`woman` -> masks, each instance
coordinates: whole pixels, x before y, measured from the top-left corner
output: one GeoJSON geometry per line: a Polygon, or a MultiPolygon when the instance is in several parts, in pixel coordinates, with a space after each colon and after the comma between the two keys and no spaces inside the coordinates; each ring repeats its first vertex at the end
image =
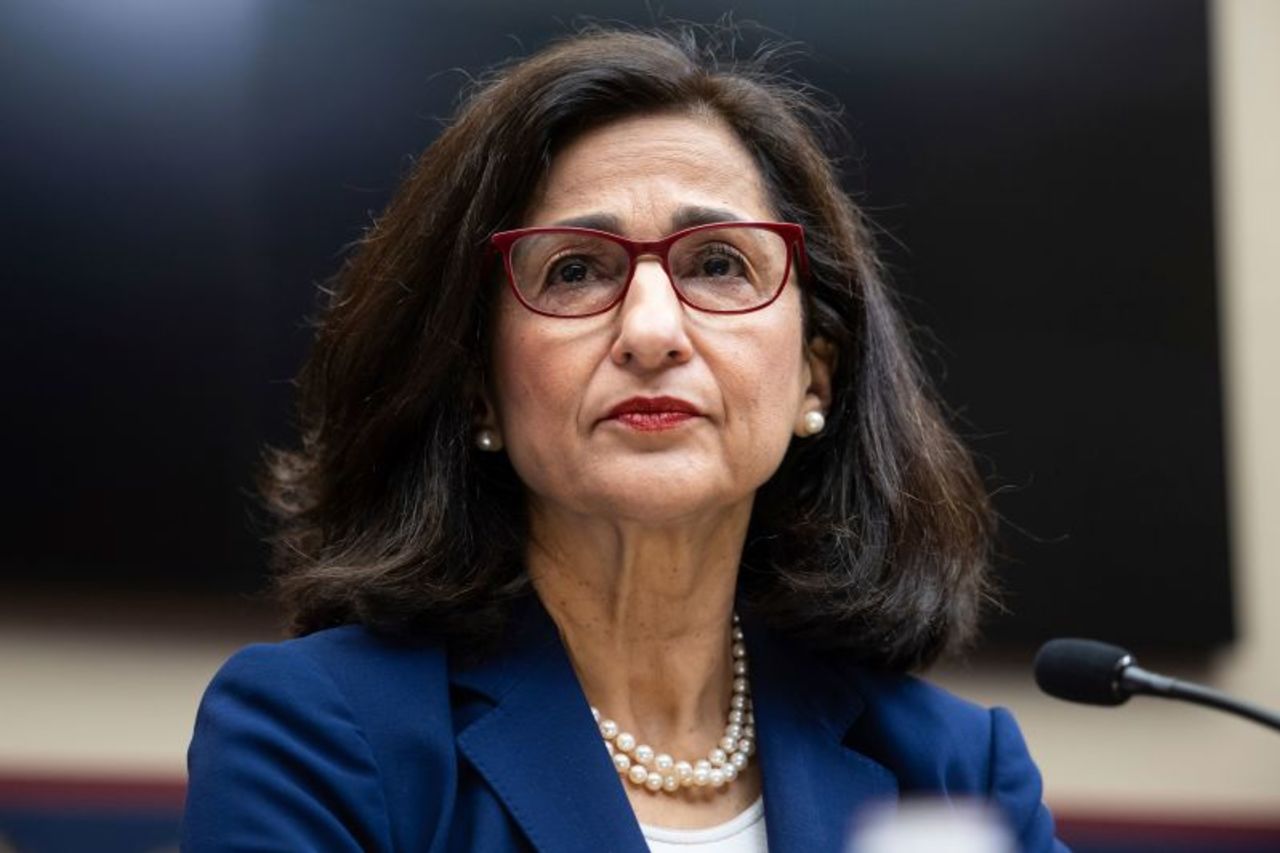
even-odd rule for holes
{"type": "Polygon", "coordinates": [[[300,382],[303,449],[274,457],[266,493],[282,519],[277,548],[296,640],[241,651],[217,675],[203,701],[191,750],[186,845],[189,850],[642,850],[698,841],[773,851],[840,850],[849,820],[862,806],[912,792],[993,798],[1028,851],[1055,845],[1036,770],[1008,713],[978,709],[904,675],[971,636],[983,589],[989,513],[971,462],[933,405],[886,293],[866,230],[815,139],[823,114],[794,89],[751,68],[723,69],[685,37],[598,31],[573,37],[511,67],[476,93],[419,164],[341,275],[300,382]]]}

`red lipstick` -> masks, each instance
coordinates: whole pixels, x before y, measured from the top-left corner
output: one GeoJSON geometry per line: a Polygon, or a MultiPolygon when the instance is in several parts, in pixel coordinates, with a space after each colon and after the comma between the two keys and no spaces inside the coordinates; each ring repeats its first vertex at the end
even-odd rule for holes
{"type": "Polygon", "coordinates": [[[668,396],[658,397],[634,397],[623,401],[609,410],[605,420],[614,420],[632,429],[639,431],[659,431],[671,429],[689,420],[702,414],[694,405],[682,399],[668,396]]]}

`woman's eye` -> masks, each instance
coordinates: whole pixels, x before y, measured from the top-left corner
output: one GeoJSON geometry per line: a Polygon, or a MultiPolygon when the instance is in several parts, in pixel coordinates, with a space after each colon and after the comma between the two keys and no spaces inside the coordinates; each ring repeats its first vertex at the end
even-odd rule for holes
{"type": "Polygon", "coordinates": [[[723,276],[731,274],[733,266],[730,260],[724,257],[713,257],[705,260],[703,264],[703,273],[709,276],[723,276]]]}
{"type": "Polygon", "coordinates": [[[586,264],[577,260],[570,260],[558,264],[553,271],[553,281],[567,283],[578,283],[584,281],[590,272],[586,264]]]}
{"type": "Polygon", "coordinates": [[[746,267],[739,253],[727,247],[709,247],[703,253],[698,265],[697,273],[700,277],[717,278],[731,277],[738,278],[744,276],[746,267]]]}
{"type": "Polygon", "coordinates": [[[590,259],[578,256],[570,256],[556,260],[549,266],[546,278],[546,287],[553,287],[567,285],[581,285],[594,278],[600,278],[590,259]]]}

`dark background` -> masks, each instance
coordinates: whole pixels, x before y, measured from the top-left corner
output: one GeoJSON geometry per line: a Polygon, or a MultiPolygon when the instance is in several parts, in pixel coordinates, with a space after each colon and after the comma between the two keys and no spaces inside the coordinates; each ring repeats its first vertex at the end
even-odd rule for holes
{"type": "MultiPolygon", "coordinates": [[[[495,61],[526,54],[575,26],[582,4],[307,0],[103,3],[22,0],[0,7],[0,219],[5,307],[0,325],[7,389],[1,438],[8,453],[0,587],[163,592],[208,596],[261,589],[265,554],[253,525],[252,476],[263,442],[289,442],[290,381],[305,351],[315,291],[457,105],[459,89],[495,61]]],[[[1000,570],[1010,614],[991,620],[995,644],[1022,645],[1064,632],[1171,650],[1209,649],[1233,638],[1226,520],[1214,263],[1207,35],[1204,3],[1185,0],[1051,0],[734,3],[736,21],[754,20],[805,46],[792,68],[840,102],[853,141],[841,159],[848,187],[872,214],[927,362],[979,459],[1005,521],[1000,570]]],[[[647,24],[665,15],[710,23],[730,7],[722,3],[593,2],[593,18],[647,24]]],[[[746,30],[742,52],[760,40],[746,30]]]]}

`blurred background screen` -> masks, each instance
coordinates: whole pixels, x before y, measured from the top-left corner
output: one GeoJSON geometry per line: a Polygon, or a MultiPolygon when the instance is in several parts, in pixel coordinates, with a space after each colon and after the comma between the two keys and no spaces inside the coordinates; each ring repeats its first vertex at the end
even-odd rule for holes
{"type": "MultiPolygon", "coordinates": [[[[529,52],[580,23],[581,3],[272,0],[82,2],[21,0],[0,6],[0,176],[5,305],[0,327],[7,376],[3,442],[9,453],[3,580],[7,586],[216,595],[261,590],[267,575],[252,482],[263,444],[293,442],[290,380],[305,355],[317,290],[458,104],[458,92],[492,63],[529,52]]],[[[974,0],[736,3],[736,16],[803,44],[791,67],[840,102],[852,141],[841,161],[848,188],[871,214],[929,367],[980,463],[1004,520],[999,567],[1009,613],[992,619],[990,638],[1022,646],[1061,632],[1167,649],[1210,649],[1234,637],[1224,488],[1206,11],[1196,0],[1040,0],[1031,4],[974,0]]],[[[648,25],[657,19],[638,2],[592,2],[595,19],[648,25]]],[[[668,1],[662,13],[707,23],[723,5],[668,1]]],[[[739,52],[750,53],[762,33],[745,28],[739,52]]]]}

